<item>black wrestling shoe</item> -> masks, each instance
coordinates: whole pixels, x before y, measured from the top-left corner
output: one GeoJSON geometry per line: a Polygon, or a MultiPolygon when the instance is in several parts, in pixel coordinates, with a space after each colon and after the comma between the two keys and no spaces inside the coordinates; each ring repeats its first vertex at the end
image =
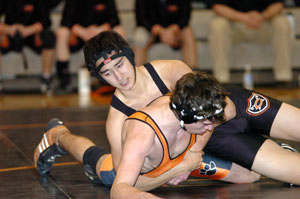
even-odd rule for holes
{"type": "Polygon", "coordinates": [[[67,152],[65,151],[55,143],[55,140],[53,140],[53,136],[58,136],[54,134],[59,134],[60,130],[64,128],[66,129],[66,128],[63,124],[63,122],[56,118],[50,120],[46,128],[45,127],[45,132],[41,141],[37,147],[36,148],[34,154],[34,164],[38,172],[41,176],[47,176],[51,169],[56,157],[60,157],[67,154],[67,152]]]}

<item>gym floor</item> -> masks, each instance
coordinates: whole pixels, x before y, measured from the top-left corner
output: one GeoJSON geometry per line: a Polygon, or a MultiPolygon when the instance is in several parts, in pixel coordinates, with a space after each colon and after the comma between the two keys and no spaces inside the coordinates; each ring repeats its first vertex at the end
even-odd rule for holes
{"type": "MultiPolygon", "coordinates": [[[[95,143],[106,151],[110,151],[105,132],[105,122],[109,104],[111,98],[111,94],[103,96],[94,96],[88,99],[84,99],[75,94],[56,96],[48,96],[37,94],[2,94],[0,98],[0,192],[0,198],[10,199],[15,198],[28,198],[32,199],[55,198],[85,198],[89,199],[94,198],[104,199],[109,198],[109,188],[92,184],[83,173],[83,167],[69,155],[57,159],[55,163],[50,175],[47,179],[39,176],[33,166],[33,153],[35,148],[40,141],[45,127],[48,121],[53,117],[57,117],[64,121],[67,127],[75,134],[83,136],[92,139],[95,143]]],[[[300,194],[300,187],[291,188],[283,183],[264,177],[259,182],[251,184],[234,184],[201,178],[192,178],[177,186],[172,186],[164,185],[151,192],[163,198],[177,199],[198,198],[222,199],[239,198],[245,199],[252,198],[265,198],[280,199],[285,198],[294,199],[298,199],[300,194]]],[[[278,99],[285,101],[294,105],[300,107],[300,89],[262,89],[261,87],[258,91],[278,99]]],[[[300,144],[287,142],[296,148],[300,150],[300,144]]]]}

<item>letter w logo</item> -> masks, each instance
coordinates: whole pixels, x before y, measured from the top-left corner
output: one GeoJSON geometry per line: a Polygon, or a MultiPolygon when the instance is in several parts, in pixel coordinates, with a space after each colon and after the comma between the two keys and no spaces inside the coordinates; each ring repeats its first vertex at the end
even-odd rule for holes
{"type": "Polygon", "coordinates": [[[262,95],[256,93],[252,93],[252,94],[248,99],[248,106],[246,112],[251,115],[254,116],[255,116],[259,115],[263,113],[269,108],[270,104],[268,99],[262,95]]]}

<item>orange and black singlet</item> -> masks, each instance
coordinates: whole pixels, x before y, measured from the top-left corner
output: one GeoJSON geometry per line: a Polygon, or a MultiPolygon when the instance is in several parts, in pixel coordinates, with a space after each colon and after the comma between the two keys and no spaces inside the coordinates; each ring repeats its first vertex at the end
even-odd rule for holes
{"type": "Polygon", "coordinates": [[[192,147],[196,140],[196,136],[195,135],[191,135],[189,144],[186,148],[181,154],[174,158],[171,158],[170,155],[169,150],[168,143],[163,133],[155,122],[149,115],[144,112],[140,111],[136,112],[130,116],[129,116],[127,120],[132,119],[138,120],[143,122],[150,126],[153,130],[158,138],[162,146],[163,150],[163,158],[158,166],[152,170],[146,173],[143,173],[144,176],[153,178],[158,176],[164,173],[179,164],[183,159],[187,151],[192,147]]]}

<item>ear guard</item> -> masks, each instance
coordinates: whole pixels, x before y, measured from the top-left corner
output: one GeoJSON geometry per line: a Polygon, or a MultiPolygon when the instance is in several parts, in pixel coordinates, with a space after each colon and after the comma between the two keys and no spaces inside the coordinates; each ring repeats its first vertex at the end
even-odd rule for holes
{"type": "Polygon", "coordinates": [[[198,111],[196,108],[186,109],[181,108],[177,106],[173,103],[170,103],[170,108],[173,110],[175,110],[176,115],[180,121],[180,125],[183,129],[184,128],[184,124],[189,124],[194,123],[200,120],[210,119],[211,118],[223,112],[223,108],[219,104],[215,104],[214,107],[216,107],[214,114],[204,115],[199,115],[199,112],[203,111],[203,107],[201,106],[200,106],[198,111]]]}

